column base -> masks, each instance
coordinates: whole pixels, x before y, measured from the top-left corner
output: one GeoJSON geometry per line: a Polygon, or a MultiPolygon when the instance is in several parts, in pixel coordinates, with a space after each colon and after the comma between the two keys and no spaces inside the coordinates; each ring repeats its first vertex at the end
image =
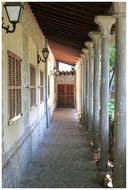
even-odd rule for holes
{"type": "Polygon", "coordinates": [[[100,154],[99,156],[99,152],[94,152],[93,157],[93,159],[97,162],[98,162],[100,154]]]}
{"type": "Polygon", "coordinates": [[[79,124],[83,124],[84,120],[83,119],[83,115],[81,114],[79,114],[78,118],[79,116],[79,124]]]}
{"type": "Polygon", "coordinates": [[[112,170],[111,169],[108,165],[108,160],[106,155],[106,158],[103,158],[99,157],[99,158],[97,166],[98,171],[102,171],[100,172],[105,171],[107,172],[112,170]]]}
{"type": "Polygon", "coordinates": [[[88,131],[87,122],[86,118],[82,115],[80,115],[79,120],[79,124],[83,125],[84,127],[85,125],[85,131],[88,131]]]}
{"type": "Polygon", "coordinates": [[[107,187],[113,187],[112,178],[112,171],[107,171],[109,172],[103,171],[97,171],[97,180],[99,184],[103,187],[109,188],[107,187]]]}
{"type": "Polygon", "coordinates": [[[94,151],[94,147],[93,142],[94,141],[90,140],[90,144],[89,145],[90,149],[89,152],[93,153],[94,151]]]}
{"type": "Polygon", "coordinates": [[[79,122],[83,125],[85,125],[86,121],[85,123],[85,118],[82,116],[81,115],[79,122]]]}

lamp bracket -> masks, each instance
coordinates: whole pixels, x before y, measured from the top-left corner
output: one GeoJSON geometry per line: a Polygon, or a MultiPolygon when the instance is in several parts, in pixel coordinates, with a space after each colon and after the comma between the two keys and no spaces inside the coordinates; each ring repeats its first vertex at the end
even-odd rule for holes
{"type": "Polygon", "coordinates": [[[13,29],[12,30],[8,29],[11,27],[9,25],[5,26],[4,25],[3,16],[2,19],[2,28],[6,30],[6,33],[13,33],[15,31],[16,27],[16,23],[13,22],[12,25],[13,25],[13,29]]]}
{"type": "Polygon", "coordinates": [[[38,54],[37,57],[38,55],[38,64],[40,64],[42,62],[46,62],[46,60],[42,58],[43,57],[38,54]]]}

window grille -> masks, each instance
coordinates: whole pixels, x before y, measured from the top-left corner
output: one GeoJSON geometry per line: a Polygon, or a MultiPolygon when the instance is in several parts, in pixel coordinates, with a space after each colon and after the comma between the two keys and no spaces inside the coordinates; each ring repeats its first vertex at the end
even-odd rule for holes
{"type": "Polygon", "coordinates": [[[20,117],[21,117],[21,61],[22,61],[20,57],[8,50],[8,97],[9,113],[9,124],[10,124],[20,117]]]}
{"type": "Polygon", "coordinates": [[[36,71],[34,67],[35,66],[30,65],[30,106],[32,107],[36,105],[36,71]]]}

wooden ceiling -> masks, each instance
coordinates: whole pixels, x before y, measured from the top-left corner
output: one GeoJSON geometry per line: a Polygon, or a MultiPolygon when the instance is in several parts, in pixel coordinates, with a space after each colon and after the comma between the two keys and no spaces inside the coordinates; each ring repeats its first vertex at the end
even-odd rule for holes
{"type": "Polygon", "coordinates": [[[97,30],[98,26],[94,23],[94,17],[97,15],[107,15],[110,8],[112,4],[111,2],[30,2],[29,4],[31,9],[33,13],[36,18],[38,24],[47,39],[48,39],[49,45],[54,55],[56,60],[62,62],[72,65],[75,65],[76,62],[80,56],[82,48],[84,48],[84,42],[90,40],[92,40],[88,37],[88,33],[91,31],[97,30]]]}

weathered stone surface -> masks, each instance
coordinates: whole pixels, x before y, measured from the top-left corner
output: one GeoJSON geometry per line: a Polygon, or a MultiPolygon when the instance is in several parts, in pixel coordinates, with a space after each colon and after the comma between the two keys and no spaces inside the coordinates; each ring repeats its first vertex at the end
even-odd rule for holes
{"type": "Polygon", "coordinates": [[[17,187],[30,188],[71,188],[77,188],[81,187],[86,188],[93,187],[98,188],[100,187],[96,181],[96,167],[94,162],[91,158],[91,154],[89,152],[89,143],[87,139],[88,134],[82,126],[78,124],[77,114],[74,109],[58,109],[54,113],[51,125],[44,133],[43,140],[39,147],[39,148],[32,160],[29,164],[25,173],[22,177],[21,182],[17,187]]]}
{"type": "MultiPolygon", "coordinates": [[[[10,152],[8,152],[7,157],[10,159],[6,162],[7,163],[3,166],[2,177],[2,187],[5,188],[13,188],[18,187],[19,183],[21,180],[28,166],[28,163],[30,163],[32,159],[33,158],[34,158],[37,153],[39,143],[40,144],[41,144],[45,127],[45,116],[37,125],[33,131],[32,132],[21,145],[10,158],[8,156],[12,154],[12,150],[10,148],[10,152]]],[[[15,145],[13,148],[14,151],[18,145],[15,145]]],[[[4,158],[5,160],[7,159],[5,158],[4,158]]]]}

